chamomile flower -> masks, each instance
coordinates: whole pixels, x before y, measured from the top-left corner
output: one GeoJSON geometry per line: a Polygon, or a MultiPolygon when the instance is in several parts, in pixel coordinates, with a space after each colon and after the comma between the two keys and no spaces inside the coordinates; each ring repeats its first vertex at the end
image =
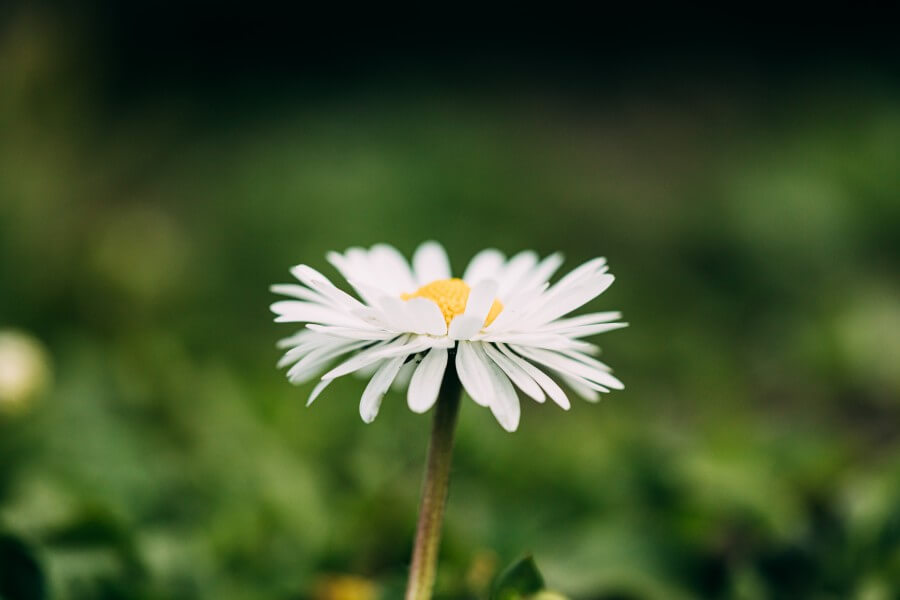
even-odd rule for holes
{"type": "Polygon", "coordinates": [[[619,312],[596,312],[573,317],[565,316],[604,292],[614,281],[602,257],[586,262],[551,285],[548,281],[563,263],[559,253],[540,259],[533,251],[523,251],[509,258],[493,248],[480,252],[471,260],[460,278],[453,277],[445,250],[437,242],[425,242],[414,252],[411,265],[398,250],[386,244],[329,253],[327,257],[354,290],[357,297],[342,291],[316,270],[301,264],[290,270],[299,283],[272,285],[273,292],[292,298],[272,304],[276,322],[307,323],[304,329],[278,343],[286,351],[278,367],[289,367],[287,378],[297,385],[319,378],[307,404],[312,403],[336,378],[353,373],[370,377],[360,401],[360,413],[365,423],[375,419],[385,392],[392,386],[406,389],[409,408],[420,414],[434,405],[449,362],[453,360],[456,372],[468,395],[477,403],[490,409],[504,430],[515,431],[520,420],[520,406],[516,388],[539,403],[548,398],[566,410],[571,406],[566,393],[551,374],[584,399],[596,402],[599,393],[624,387],[607,366],[593,357],[599,349],[582,338],[627,326],[619,312]]]}

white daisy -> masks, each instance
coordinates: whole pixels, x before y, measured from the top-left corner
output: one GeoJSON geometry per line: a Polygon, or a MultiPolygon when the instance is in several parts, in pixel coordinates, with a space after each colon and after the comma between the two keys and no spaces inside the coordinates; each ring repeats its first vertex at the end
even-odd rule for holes
{"type": "Polygon", "coordinates": [[[539,403],[548,396],[565,410],[571,406],[565,392],[547,373],[553,373],[579,396],[596,402],[599,393],[624,387],[606,365],[592,357],[599,349],[581,338],[626,326],[619,312],[598,312],[567,318],[562,318],[604,292],[614,281],[602,257],[586,262],[551,286],[549,280],[563,262],[559,253],[540,260],[536,253],[525,250],[508,259],[495,248],[482,251],[471,260],[461,278],[453,278],[446,252],[437,242],[425,242],[415,251],[411,266],[396,248],[384,244],[329,253],[327,257],[358,294],[358,299],[337,288],[324,275],[303,264],[290,270],[301,284],[274,284],[271,291],[293,298],[272,304],[276,322],[307,322],[306,328],[278,344],[287,350],[278,367],[291,366],[286,375],[296,385],[320,378],[307,403],[311,404],[334,379],[354,372],[371,377],[360,401],[360,414],[367,424],[376,418],[383,396],[391,386],[406,387],[409,408],[420,414],[434,405],[449,361],[454,359],[456,372],[468,395],[479,405],[489,407],[504,430],[515,431],[521,414],[515,386],[539,403]],[[320,376],[321,372],[340,359],[344,360],[320,376]]]}

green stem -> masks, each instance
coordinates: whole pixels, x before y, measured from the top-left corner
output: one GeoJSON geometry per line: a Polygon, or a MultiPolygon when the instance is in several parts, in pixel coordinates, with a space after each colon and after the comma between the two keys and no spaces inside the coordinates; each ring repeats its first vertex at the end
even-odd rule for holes
{"type": "Polygon", "coordinates": [[[451,357],[447,367],[437,402],[429,447],[418,522],[405,600],[430,600],[435,579],[442,523],[448,492],[454,432],[460,405],[461,386],[451,357]]]}

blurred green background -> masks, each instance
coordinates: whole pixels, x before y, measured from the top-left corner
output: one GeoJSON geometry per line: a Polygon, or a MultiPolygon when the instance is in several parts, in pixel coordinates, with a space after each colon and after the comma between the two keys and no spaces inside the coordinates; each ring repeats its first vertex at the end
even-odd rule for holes
{"type": "Polygon", "coordinates": [[[551,586],[577,599],[814,598],[877,600],[900,598],[900,90],[891,61],[814,45],[798,56],[714,42],[673,54],[665,38],[642,52],[615,42],[564,49],[497,43],[484,61],[466,41],[445,54],[419,39],[377,47],[374,35],[349,44],[268,13],[252,19],[233,6],[220,23],[198,5],[174,15],[109,6],[86,11],[29,5],[6,7],[0,20],[0,332],[0,401],[0,597],[80,599],[390,599],[400,597],[410,548],[430,419],[412,414],[399,394],[389,394],[375,423],[366,427],[357,415],[360,380],[339,381],[310,409],[303,407],[311,386],[294,389],[276,369],[275,341],[294,330],[271,323],[269,283],[289,281],[288,267],[303,261],[335,277],[323,256],[329,250],[386,241],[409,253],[426,238],[443,241],[458,271],[478,249],[564,251],[568,269],[593,256],[606,255],[618,282],[590,307],[624,312],[632,327],[597,338],[626,388],[594,406],[578,400],[569,413],[525,400],[521,428],[511,436],[472,402],[463,404],[438,585],[440,599],[482,598],[498,568],[531,550],[551,586]]]}

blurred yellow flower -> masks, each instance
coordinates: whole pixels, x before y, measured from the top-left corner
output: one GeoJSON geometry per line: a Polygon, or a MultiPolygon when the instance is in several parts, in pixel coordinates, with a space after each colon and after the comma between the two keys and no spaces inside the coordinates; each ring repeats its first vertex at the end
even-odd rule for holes
{"type": "Polygon", "coordinates": [[[313,586],[312,600],[375,600],[378,596],[375,584],[369,580],[364,578],[350,575],[333,575],[321,577],[313,586]]]}
{"type": "Polygon", "coordinates": [[[539,592],[529,600],[568,600],[567,597],[555,592],[549,591],[544,590],[544,591],[539,592]]]}
{"type": "Polygon", "coordinates": [[[498,566],[498,557],[493,551],[487,550],[480,550],[474,556],[465,576],[467,586],[469,590],[479,596],[485,595],[489,588],[497,572],[498,566]]]}

